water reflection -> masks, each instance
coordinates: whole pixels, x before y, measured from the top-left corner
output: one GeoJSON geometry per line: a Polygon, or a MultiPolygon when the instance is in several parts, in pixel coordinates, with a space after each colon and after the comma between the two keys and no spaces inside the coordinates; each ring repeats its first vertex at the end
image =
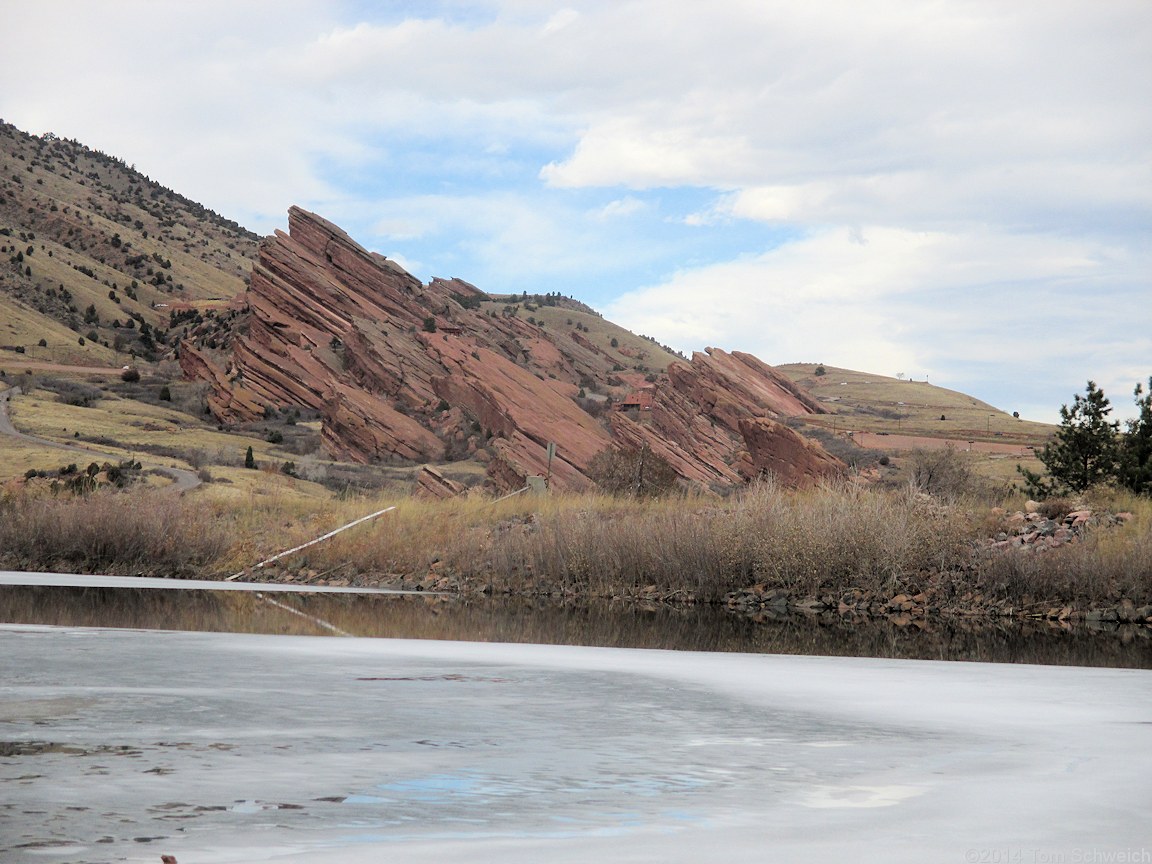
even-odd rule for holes
{"type": "Polygon", "coordinates": [[[0,622],[29,624],[299,635],[333,635],[331,626],[354,636],[578,645],[706,651],[851,656],[1142,668],[1152,668],[1152,639],[1145,628],[1128,627],[1117,631],[1064,631],[1042,624],[960,621],[932,623],[923,629],[883,621],[851,624],[835,618],[792,617],[777,621],[756,622],[716,608],[606,603],[571,604],[544,599],[418,595],[276,594],[276,606],[252,593],[115,588],[0,586],[0,622]]]}

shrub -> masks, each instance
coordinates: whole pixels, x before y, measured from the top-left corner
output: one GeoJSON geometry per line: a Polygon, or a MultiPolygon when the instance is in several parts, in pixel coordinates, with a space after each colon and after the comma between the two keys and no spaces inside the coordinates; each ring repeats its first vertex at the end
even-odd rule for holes
{"type": "Polygon", "coordinates": [[[950,445],[940,449],[932,450],[914,449],[910,457],[911,476],[910,481],[915,490],[948,500],[955,500],[972,489],[974,477],[971,465],[950,445]]]}
{"type": "Polygon", "coordinates": [[[636,497],[659,497],[676,489],[678,476],[668,463],[645,443],[641,449],[623,450],[607,449],[596,455],[589,466],[588,475],[602,490],[614,495],[628,495],[636,497]]]}
{"type": "Polygon", "coordinates": [[[125,383],[135,383],[140,381],[141,376],[139,371],[134,367],[130,367],[123,370],[120,377],[125,383]]]}

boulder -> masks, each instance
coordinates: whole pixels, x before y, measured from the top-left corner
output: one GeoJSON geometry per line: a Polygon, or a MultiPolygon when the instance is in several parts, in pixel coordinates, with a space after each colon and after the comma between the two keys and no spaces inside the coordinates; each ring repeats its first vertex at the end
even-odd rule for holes
{"type": "Polygon", "coordinates": [[[795,432],[783,424],[767,418],[751,418],[740,421],[739,426],[747,451],[745,472],[750,478],[769,473],[783,485],[795,488],[809,488],[822,482],[842,476],[846,470],[845,464],[818,445],[795,432]]]}
{"type": "Polygon", "coordinates": [[[462,485],[445,477],[437,470],[431,466],[425,464],[417,474],[415,494],[419,496],[440,500],[456,497],[463,494],[467,490],[462,485]]]}

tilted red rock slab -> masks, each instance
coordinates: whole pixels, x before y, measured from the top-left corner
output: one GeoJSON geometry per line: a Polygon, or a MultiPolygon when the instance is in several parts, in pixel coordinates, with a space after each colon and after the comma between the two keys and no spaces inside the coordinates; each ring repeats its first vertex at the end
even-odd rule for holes
{"type": "Polygon", "coordinates": [[[462,279],[435,279],[425,286],[392,261],[362,248],[335,224],[293,206],[287,233],[279,231],[262,243],[249,285],[247,330],[234,337],[232,361],[227,371],[190,341],[181,347],[181,366],[187,376],[210,382],[209,409],[224,423],[260,419],[267,405],[308,407],[321,412],[323,443],[336,457],[357,461],[437,461],[451,452],[472,454],[487,462],[489,477],[498,488],[519,488],[529,476],[547,473],[547,445],[554,442],[557,454],[551,468],[553,489],[584,489],[591,485],[585,473],[595,456],[607,447],[651,447],[686,481],[701,486],[730,486],[767,469],[800,483],[833,470],[834,462],[820,448],[759,421],[824,411],[813,398],[753,356],[711,348],[683,363],[672,363],[653,387],[636,370],[620,370],[602,348],[575,330],[549,330],[506,312],[487,314],[469,301],[484,294],[462,279]],[[623,397],[638,386],[648,387],[636,410],[596,419],[575,400],[581,385],[591,380],[595,392],[623,397]]]}

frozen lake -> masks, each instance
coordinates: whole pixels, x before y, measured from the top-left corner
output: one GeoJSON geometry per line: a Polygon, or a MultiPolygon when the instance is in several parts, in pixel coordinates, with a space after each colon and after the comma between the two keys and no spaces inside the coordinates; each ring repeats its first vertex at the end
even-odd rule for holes
{"type": "Polygon", "coordinates": [[[737,862],[794,861],[957,862],[1152,861],[1152,771],[1152,672],[1141,670],[742,654],[447,641],[226,634],[0,624],[0,862],[148,862],[170,853],[182,864],[378,862],[737,862]]]}

